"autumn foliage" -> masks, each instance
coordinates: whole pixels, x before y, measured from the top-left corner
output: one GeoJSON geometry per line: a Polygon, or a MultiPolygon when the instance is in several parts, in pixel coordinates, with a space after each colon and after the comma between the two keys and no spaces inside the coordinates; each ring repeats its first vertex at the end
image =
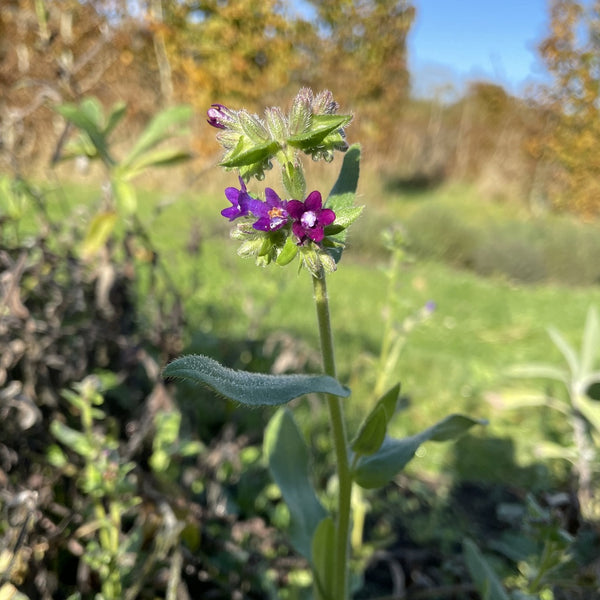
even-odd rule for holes
{"type": "Polygon", "coordinates": [[[600,2],[587,7],[579,0],[554,0],[550,5],[550,29],[539,49],[552,77],[552,85],[532,98],[516,98],[497,85],[475,81],[459,97],[418,99],[411,97],[411,82],[407,64],[407,37],[418,15],[413,4],[405,0],[308,0],[301,13],[292,0],[193,0],[102,0],[94,3],[75,0],[5,0],[0,7],[0,169],[15,172],[44,168],[58,157],[70,131],[52,107],[64,102],[77,102],[94,95],[107,109],[118,101],[127,103],[127,123],[133,136],[158,109],[184,102],[192,105],[196,118],[193,130],[194,168],[200,171],[216,161],[220,151],[205,128],[204,112],[214,102],[259,112],[263,105],[280,104],[304,86],[331,90],[342,106],[355,115],[349,140],[362,139],[368,166],[394,185],[415,184],[435,185],[444,181],[466,180],[476,184],[483,196],[522,201],[533,208],[562,209],[593,216],[599,211],[600,127],[597,116],[600,101],[598,35],[600,2]]]}
{"type": "Polygon", "coordinates": [[[545,159],[555,166],[554,183],[556,188],[555,201],[558,207],[589,216],[600,213],[600,122],[598,118],[600,106],[600,81],[598,76],[600,67],[600,2],[585,3],[575,0],[554,0],[551,5],[551,18],[549,34],[539,48],[553,80],[546,96],[552,115],[543,142],[545,159]]]}

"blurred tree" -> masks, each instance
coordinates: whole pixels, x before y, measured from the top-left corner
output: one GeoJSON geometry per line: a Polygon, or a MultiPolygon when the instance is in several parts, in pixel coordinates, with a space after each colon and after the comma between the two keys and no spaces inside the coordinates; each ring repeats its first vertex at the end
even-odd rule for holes
{"type": "Polygon", "coordinates": [[[278,0],[264,0],[259,3],[249,0],[163,0],[163,18],[170,31],[168,42],[178,91],[204,110],[213,102],[242,102],[251,106],[265,103],[265,96],[289,84],[295,70],[299,65],[294,45],[294,22],[286,17],[283,4],[278,0]]]}
{"type": "Polygon", "coordinates": [[[550,33],[540,46],[541,54],[553,79],[553,83],[546,93],[554,116],[544,137],[538,146],[544,149],[545,158],[561,166],[555,175],[560,191],[557,200],[558,207],[586,215],[599,215],[600,208],[600,0],[588,3],[576,0],[553,0],[550,6],[550,33]]]}
{"type": "Polygon", "coordinates": [[[316,29],[321,43],[312,45],[310,59],[312,75],[322,87],[330,88],[341,103],[360,113],[362,132],[375,141],[380,151],[386,152],[391,141],[389,132],[394,130],[410,91],[407,58],[406,39],[415,17],[415,8],[406,0],[308,0],[316,12],[316,29]]]}

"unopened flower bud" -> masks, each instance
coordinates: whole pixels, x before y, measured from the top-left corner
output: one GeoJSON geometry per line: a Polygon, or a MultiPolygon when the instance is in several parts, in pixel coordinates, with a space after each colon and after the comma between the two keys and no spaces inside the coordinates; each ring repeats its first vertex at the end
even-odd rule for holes
{"type": "Polygon", "coordinates": [[[233,112],[222,104],[215,103],[211,105],[207,112],[207,122],[212,126],[219,129],[228,129],[235,121],[235,117],[233,112]]]}

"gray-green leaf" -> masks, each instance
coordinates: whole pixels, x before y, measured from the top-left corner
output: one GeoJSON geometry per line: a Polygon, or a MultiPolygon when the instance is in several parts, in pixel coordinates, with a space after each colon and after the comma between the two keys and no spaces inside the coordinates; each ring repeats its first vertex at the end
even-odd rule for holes
{"type": "Polygon", "coordinates": [[[279,487],[290,512],[291,521],[290,528],[290,538],[295,548],[310,561],[312,539],[319,524],[326,516],[326,512],[317,497],[308,476],[309,454],[306,444],[290,411],[286,409],[280,409],[272,417],[265,431],[264,442],[264,450],[273,478],[279,487]]]}
{"type": "Polygon", "coordinates": [[[467,537],[463,543],[466,562],[472,578],[479,592],[484,600],[509,600],[509,596],[504,589],[500,580],[484,557],[475,543],[467,537]]]}
{"type": "Polygon", "coordinates": [[[381,397],[367,416],[360,427],[356,437],[351,445],[352,451],[360,455],[370,455],[375,453],[381,446],[385,438],[388,424],[394,413],[396,406],[400,390],[400,384],[397,384],[381,397]]]}
{"type": "Polygon", "coordinates": [[[315,392],[331,394],[342,397],[348,397],[351,391],[332,377],[324,375],[274,375],[248,372],[235,370],[225,367],[213,359],[202,355],[188,355],[176,359],[166,366],[163,372],[163,377],[185,380],[209,387],[224,397],[252,407],[282,405],[302,395],[315,392]]]}
{"type": "MultiPolygon", "coordinates": [[[[325,204],[326,207],[331,209],[337,214],[348,214],[355,218],[361,213],[353,213],[350,209],[354,208],[354,204],[359,176],[361,150],[359,144],[353,144],[345,154],[343,163],[338,178],[331,191],[325,204]]],[[[343,247],[331,249],[330,253],[334,258],[337,264],[341,258],[343,247]]],[[[345,242],[347,231],[345,230],[332,237],[337,241],[343,244],[345,242]]]]}
{"type": "Polygon", "coordinates": [[[461,435],[474,425],[481,424],[486,424],[486,421],[475,419],[462,415],[455,414],[449,416],[421,433],[402,439],[397,439],[386,437],[383,443],[377,452],[368,456],[361,456],[357,462],[354,471],[354,479],[358,485],[370,489],[384,486],[398,474],[414,456],[420,445],[427,441],[446,441],[461,435]]]}

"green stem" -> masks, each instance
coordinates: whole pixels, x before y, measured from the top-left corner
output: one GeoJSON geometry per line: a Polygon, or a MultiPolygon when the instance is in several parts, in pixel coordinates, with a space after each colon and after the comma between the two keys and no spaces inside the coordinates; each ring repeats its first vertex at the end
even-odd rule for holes
{"type": "MultiPolygon", "coordinates": [[[[334,576],[336,600],[348,600],[348,573],[350,521],[352,480],[348,457],[348,448],[346,430],[341,400],[338,396],[327,395],[326,399],[328,404],[330,423],[333,435],[339,485],[338,508],[336,527],[335,572],[334,576]]],[[[322,269],[319,277],[313,277],[313,285],[324,370],[326,374],[336,378],[335,358],[325,277],[325,273],[322,269]]]]}

